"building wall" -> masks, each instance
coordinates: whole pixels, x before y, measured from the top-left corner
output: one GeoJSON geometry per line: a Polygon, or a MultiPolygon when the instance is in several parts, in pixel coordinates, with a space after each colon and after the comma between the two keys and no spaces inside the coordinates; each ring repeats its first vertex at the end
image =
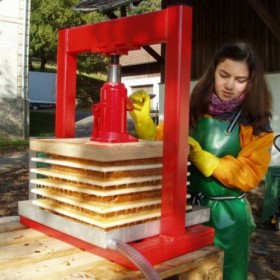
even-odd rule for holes
{"type": "Polygon", "coordinates": [[[27,96],[28,88],[28,54],[29,36],[30,0],[1,0],[0,3],[0,116],[1,120],[0,125],[0,138],[13,138],[26,139],[29,133],[28,129],[29,125],[29,116],[27,96]]]}
{"type": "Polygon", "coordinates": [[[151,99],[151,108],[154,109],[158,109],[159,105],[159,91],[160,75],[158,74],[151,74],[149,75],[141,75],[137,76],[123,77],[122,79],[122,83],[126,86],[128,94],[128,96],[132,94],[135,91],[139,89],[143,89],[147,91],[150,94],[155,95],[155,97],[151,99]]]}
{"type": "Polygon", "coordinates": [[[249,2],[254,2],[259,5],[263,6],[263,14],[268,13],[270,26],[274,26],[275,30],[279,30],[280,24],[280,1],[266,0],[249,1],[239,0],[232,1],[218,0],[206,0],[204,1],[193,1],[193,27],[192,50],[192,80],[198,79],[201,76],[213,55],[219,47],[221,47],[224,43],[236,40],[245,40],[252,44],[262,61],[266,72],[269,73],[280,72],[280,50],[279,32],[275,35],[249,2]]]}

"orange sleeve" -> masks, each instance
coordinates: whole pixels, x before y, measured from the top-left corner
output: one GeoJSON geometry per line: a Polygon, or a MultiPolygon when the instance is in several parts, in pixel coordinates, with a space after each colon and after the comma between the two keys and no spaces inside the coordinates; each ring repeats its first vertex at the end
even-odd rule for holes
{"type": "Polygon", "coordinates": [[[155,140],[163,140],[163,138],[164,124],[162,121],[156,128],[156,133],[155,140]]]}
{"type": "Polygon", "coordinates": [[[240,189],[246,192],[256,187],[263,178],[264,177],[270,162],[271,156],[271,149],[274,138],[274,134],[265,132],[258,136],[253,135],[252,126],[245,126],[241,125],[240,137],[240,141],[242,149],[236,159],[232,156],[226,156],[220,159],[219,164],[214,171],[213,176],[227,187],[240,189]]]}

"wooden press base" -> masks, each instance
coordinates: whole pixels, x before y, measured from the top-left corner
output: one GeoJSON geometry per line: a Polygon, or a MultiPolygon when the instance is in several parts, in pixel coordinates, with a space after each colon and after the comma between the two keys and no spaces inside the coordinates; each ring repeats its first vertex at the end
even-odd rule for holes
{"type": "MultiPolygon", "coordinates": [[[[19,223],[15,216],[14,217],[0,218],[0,279],[43,280],[59,280],[63,279],[72,280],[76,279],[113,280],[129,279],[133,280],[145,278],[140,271],[133,271],[96,255],[82,250],[59,240],[53,238],[33,229],[27,228],[19,223]]],[[[180,280],[187,279],[193,279],[200,280],[207,279],[218,280],[222,279],[223,261],[223,251],[213,246],[208,246],[203,248],[159,264],[155,266],[162,279],[169,279],[169,277],[180,280]]]]}
{"type": "MultiPolygon", "coordinates": [[[[149,237],[137,242],[132,242],[128,244],[136,249],[141,254],[153,265],[163,262],[187,253],[192,252],[212,244],[214,237],[214,229],[200,225],[198,225],[187,228],[184,235],[177,238],[160,235],[149,237]]],[[[24,226],[30,227],[48,235],[70,244],[74,246],[108,259],[131,269],[137,269],[133,263],[128,259],[115,251],[108,249],[104,249],[59,231],[30,219],[20,215],[20,221],[24,226]]]]}
{"type": "MultiPolygon", "coordinates": [[[[158,235],[152,234],[148,235],[143,231],[143,236],[124,241],[134,248],[148,260],[152,266],[213,244],[214,236],[214,229],[197,224],[186,228],[185,222],[188,216],[178,215],[177,210],[172,217],[160,217],[160,210],[163,206],[161,190],[157,188],[162,185],[162,143],[157,141],[140,141],[136,143],[108,144],[91,142],[87,139],[31,139],[30,148],[33,152],[45,153],[42,161],[40,157],[32,157],[32,161],[38,165],[30,170],[35,178],[31,178],[31,183],[36,185],[32,192],[39,196],[32,202],[46,213],[52,212],[56,215],[66,215],[69,219],[74,218],[107,231],[117,227],[121,229],[148,222],[161,219],[165,221],[165,230],[160,231],[158,235]],[[180,230],[173,228],[166,230],[166,223],[168,219],[177,221],[168,224],[179,224],[180,230]],[[149,215],[154,214],[154,210],[158,210],[158,217],[148,217],[146,211],[149,215]],[[123,192],[118,195],[111,195],[112,191],[123,192]],[[49,164],[46,168],[36,163],[49,164]],[[38,179],[37,174],[44,177],[38,179]],[[143,192],[143,188],[150,189],[143,192]],[[82,219],[86,216],[87,220],[82,219]],[[102,190],[102,194],[98,193],[102,190]]],[[[115,251],[110,250],[105,246],[98,246],[93,242],[85,241],[79,236],[74,236],[63,230],[55,227],[46,220],[39,220],[35,217],[19,212],[22,224],[37,230],[82,249],[93,253],[132,269],[136,268],[132,262],[115,251]]],[[[183,199],[180,207],[175,207],[182,214],[187,210],[183,199]]],[[[165,209],[174,205],[165,204],[165,209]]],[[[184,191],[180,192],[185,195],[184,191]]]]}

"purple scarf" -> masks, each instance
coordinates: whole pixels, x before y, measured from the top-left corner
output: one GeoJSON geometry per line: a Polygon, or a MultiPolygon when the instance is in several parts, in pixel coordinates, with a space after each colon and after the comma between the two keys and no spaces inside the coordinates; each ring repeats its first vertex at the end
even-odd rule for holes
{"type": "Polygon", "coordinates": [[[208,113],[212,115],[219,115],[219,114],[232,112],[240,106],[243,102],[245,98],[245,94],[244,93],[242,94],[237,98],[233,100],[229,101],[223,101],[217,96],[215,92],[213,92],[208,106],[208,113]]]}

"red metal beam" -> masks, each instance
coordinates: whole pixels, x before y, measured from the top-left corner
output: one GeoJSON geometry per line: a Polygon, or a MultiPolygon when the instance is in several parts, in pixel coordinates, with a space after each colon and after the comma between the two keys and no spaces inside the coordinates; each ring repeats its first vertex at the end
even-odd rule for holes
{"type": "Polygon", "coordinates": [[[161,232],[168,235],[177,236],[183,235],[185,230],[185,218],[186,192],[187,156],[187,140],[188,132],[190,77],[191,63],[192,9],[179,6],[182,8],[172,9],[167,9],[166,56],[166,62],[165,69],[166,73],[165,94],[164,123],[163,172],[162,207],[162,215],[161,232]]]}

